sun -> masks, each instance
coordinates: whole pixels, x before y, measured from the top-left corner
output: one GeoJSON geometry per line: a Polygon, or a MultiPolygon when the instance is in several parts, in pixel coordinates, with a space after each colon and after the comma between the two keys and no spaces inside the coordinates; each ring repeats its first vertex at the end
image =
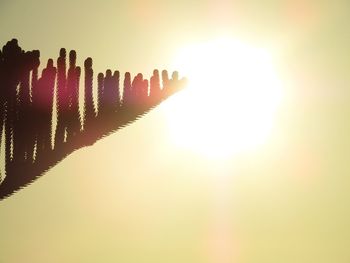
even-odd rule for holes
{"type": "Polygon", "coordinates": [[[274,67],[271,55],[264,49],[254,47],[244,43],[227,38],[223,38],[203,43],[195,44],[184,48],[176,57],[174,65],[182,74],[188,78],[188,87],[165,103],[163,107],[172,139],[177,145],[212,157],[223,157],[250,150],[264,143],[270,134],[282,97],[281,82],[274,67]]]}

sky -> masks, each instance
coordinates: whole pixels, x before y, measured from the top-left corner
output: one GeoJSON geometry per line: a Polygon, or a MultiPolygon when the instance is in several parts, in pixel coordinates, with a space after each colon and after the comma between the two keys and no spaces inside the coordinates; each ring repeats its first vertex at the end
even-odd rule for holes
{"type": "Polygon", "coordinates": [[[180,147],[172,140],[168,124],[170,116],[165,109],[167,102],[131,125],[99,141],[91,147],[82,149],[72,154],[31,185],[0,203],[0,262],[119,262],[132,263],[141,262],[256,263],[293,262],[346,263],[350,261],[348,246],[350,239],[349,178],[350,120],[350,73],[350,31],[348,27],[350,4],[346,1],[279,1],[275,0],[257,1],[134,1],[88,1],[0,0],[0,45],[16,37],[24,50],[40,49],[43,64],[47,58],[57,58],[60,47],[77,50],[79,66],[86,57],[93,57],[95,73],[111,68],[150,76],[154,68],[174,70],[174,61],[179,50],[195,43],[200,43],[225,36],[268,50],[272,55],[276,70],[283,83],[284,100],[278,110],[274,127],[265,144],[253,150],[222,158],[209,158],[197,152],[180,147]]]}

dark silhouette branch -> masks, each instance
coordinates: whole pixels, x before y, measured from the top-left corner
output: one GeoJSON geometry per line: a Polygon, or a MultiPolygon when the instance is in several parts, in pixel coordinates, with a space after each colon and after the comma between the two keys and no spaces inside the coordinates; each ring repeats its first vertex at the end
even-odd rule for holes
{"type": "Polygon", "coordinates": [[[51,58],[39,76],[40,54],[39,50],[25,51],[20,48],[17,40],[13,39],[6,44],[0,52],[0,140],[4,134],[5,141],[0,142],[0,151],[5,151],[5,168],[6,174],[2,176],[2,181],[0,185],[0,200],[28,185],[75,150],[94,144],[99,139],[112,133],[136,120],[174,93],[183,88],[185,83],[184,79],[179,80],[177,71],[172,74],[172,79],[169,79],[167,71],[163,70],[161,81],[158,69],[154,71],[149,83],[140,72],[132,80],[130,72],[125,73],[122,87],[120,87],[120,71],[107,70],[105,74],[101,73],[97,74],[97,108],[95,108],[93,95],[94,79],[93,62],[91,58],[86,59],[84,65],[84,97],[79,92],[80,79],[82,70],[76,64],[76,54],[75,50],[70,51],[67,65],[67,54],[65,49],[61,48],[56,66],[51,58]],[[83,114],[79,110],[79,99],[84,101],[83,114]]]}

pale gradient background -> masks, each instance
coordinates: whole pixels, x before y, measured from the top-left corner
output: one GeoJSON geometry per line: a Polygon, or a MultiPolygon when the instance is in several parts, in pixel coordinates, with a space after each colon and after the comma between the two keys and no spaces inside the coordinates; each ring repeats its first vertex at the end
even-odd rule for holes
{"type": "Polygon", "coordinates": [[[109,68],[142,73],[149,76],[154,68],[171,68],[172,62],[178,49],[192,43],[213,39],[223,34],[268,49],[274,55],[279,73],[284,82],[285,96],[272,136],[264,146],[253,152],[237,155],[225,160],[208,160],[199,154],[187,152],[173,144],[169,137],[165,114],[160,107],[132,125],[98,142],[92,147],[75,152],[32,185],[0,203],[0,263],[43,262],[133,262],[264,263],[350,263],[350,124],[350,73],[350,56],[349,1],[330,1],[222,1],[88,1],[0,0],[0,44],[4,44],[15,36],[25,50],[41,49],[42,58],[57,57],[59,48],[76,49],[81,63],[88,55],[94,59],[95,73],[109,68]]]}

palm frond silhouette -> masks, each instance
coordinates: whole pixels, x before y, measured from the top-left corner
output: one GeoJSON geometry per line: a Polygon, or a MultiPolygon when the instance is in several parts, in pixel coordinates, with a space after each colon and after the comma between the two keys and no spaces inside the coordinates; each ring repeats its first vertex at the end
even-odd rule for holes
{"type": "Polygon", "coordinates": [[[5,157],[4,170],[0,187],[0,200],[5,198],[29,184],[74,151],[83,147],[92,145],[101,138],[131,123],[136,120],[170,96],[184,87],[185,79],[178,79],[178,73],[174,72],[170,79],[166,70],[160,72],[155,69],[149,82],[140,72],[133,79],[130,73],[125,73],[122,86],[120,72],[107,70],[105,74],[101,73],[97,74],[97,107],[94,106],[94,72],[92,66],[93,62],[91,58],[86,58],[83,70],[76,65],[76,53],[73,49],[67,56],[65,48],[60,50],[56,65],[52,59],[48,60],[45,67],[39,75],[40,55],[39,50],[23,51],[15,38],[6,44],[0,52],[0,139],[0,151],[4,152],[5,157]],[[83,115],[79,109],[79,100],[84,100],[83,115]],[[81,84],[84,88],[84,96],[78,92],[81,84]],[[85,81],[80,81],[82,74],[85,81]]]}

